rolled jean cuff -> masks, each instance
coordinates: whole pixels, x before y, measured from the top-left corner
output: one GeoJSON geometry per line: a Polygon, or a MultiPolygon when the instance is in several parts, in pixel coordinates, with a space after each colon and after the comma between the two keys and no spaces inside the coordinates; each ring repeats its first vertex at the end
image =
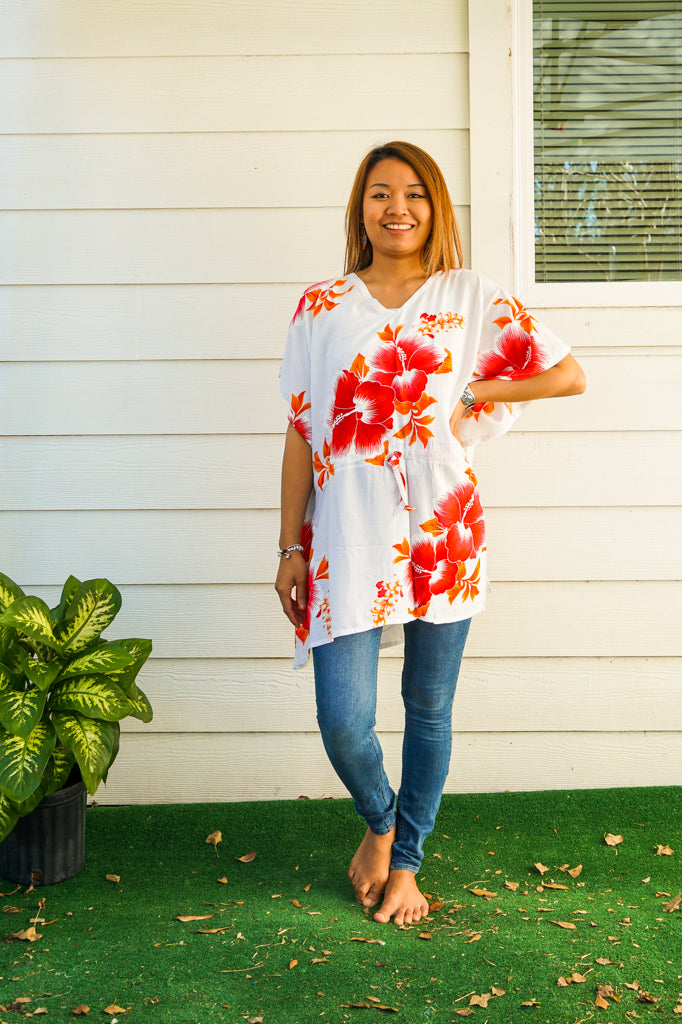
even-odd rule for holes
{"type": "Polygon", "coordinates": [[[391,792],[391,802],[389,806],[385,811],[374,814],[368,814],[356,807],[361,815],[365,820],[371,832],[377,835],[385,835],[391,831],[396,825],[397,813],[397,798],[395,793],[391,792]]]}
{"type": "Polygon", "coordinates": [[[390,870],[406,870],[416,875],[421,868],[421,864],[415,867],[414,863],[409,863],[397,861],[394,864],[393,860],[390,865],[390,870]]]}

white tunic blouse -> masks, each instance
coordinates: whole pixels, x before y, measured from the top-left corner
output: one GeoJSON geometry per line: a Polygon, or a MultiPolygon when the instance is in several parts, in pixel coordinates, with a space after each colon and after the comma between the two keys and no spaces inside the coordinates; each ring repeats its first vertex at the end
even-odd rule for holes
{"type": "Polygon", "coordinates": [[[468,457],[473,444],[505,434],[523,407],[506,403],[478,404],[460,425],[463,448],[451,433],[448,420],[467,383],[480,379],[522,380],[548,369],[567,355],[569,348],[525,310],[521,303],[482,275],[465,269],[433,274],[399,309],[387,309],[373,297],[357,274],[318,284],[304,291],[290,326],[280,376],[280,391],[289,404],[289,421],[312,446],[314,488],[301,538],[309,566],[308,614],[305,624],[296,631],[295,668],[306,663],[310,649],[346,634],[408,622],[415,616],[436,623],[458,621],[484,610],[486,588],[485,528],[476,479],[468,457]]]}

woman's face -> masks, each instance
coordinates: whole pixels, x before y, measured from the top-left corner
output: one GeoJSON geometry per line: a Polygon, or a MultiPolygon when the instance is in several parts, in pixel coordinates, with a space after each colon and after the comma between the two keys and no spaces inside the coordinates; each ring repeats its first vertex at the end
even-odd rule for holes
{"type": "Polygon", "coordinates": [[[363,199],[363,220],[366,233],[373,248],[374,257],[378,254],[395,257],[409,256],[420,253],[429,237],[433,223],[432,206],[425,187],[417,172],[408,164],[396,158],[388,158],[377,163],[368,174],[363,199]]]}

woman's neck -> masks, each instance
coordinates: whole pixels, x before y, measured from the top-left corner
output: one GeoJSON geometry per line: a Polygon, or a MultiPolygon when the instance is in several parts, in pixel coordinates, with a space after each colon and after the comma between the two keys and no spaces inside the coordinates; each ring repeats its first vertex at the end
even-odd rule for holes
{"type": "Polygon", "coordinates": [[[422,285],[428,277],[419,257],[415,260],[388,260],[376,257],[371,264],[363,270],[358,272],[358,276],[362,279],[371,295],[387,308],[400,308],[422,285]]]}

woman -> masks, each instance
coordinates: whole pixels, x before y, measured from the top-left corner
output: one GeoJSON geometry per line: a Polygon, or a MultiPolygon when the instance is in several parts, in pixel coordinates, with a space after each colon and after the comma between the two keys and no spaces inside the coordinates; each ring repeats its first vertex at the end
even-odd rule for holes
{"type": "Polygon", "coordinates": [[[372,150],[359,167],[346,214],[347,246],[345,276],[307,289],[291,322],[281,374],[281,389],[290,406],[282,473],[282,515],[277,590],[285,613],[296,629],[296,666],[313,651],[318,720],[327,754],[368,827],[348,871],[357,899],[366,907],[382,906],[373,914],[376,921],[410,925],[428,913],[428,903],[416,884],[425,839],[433,828],[450,762],[452,698],[471,616],[483,609],[486,585],[484,521],[467,449],[473,444],[505,433],[526,401],[583,392],[585,376],[564,343],[530,316],[518,301],[482,276],[464,269],[458,229],[444,179],[433,159],[413,144],[395,142],[372,150]],[[405,707],[402,777],[397,798],[388,781],[374,728],[378,651],[398,626],[406,642],[401,691],[405,707]]]}

